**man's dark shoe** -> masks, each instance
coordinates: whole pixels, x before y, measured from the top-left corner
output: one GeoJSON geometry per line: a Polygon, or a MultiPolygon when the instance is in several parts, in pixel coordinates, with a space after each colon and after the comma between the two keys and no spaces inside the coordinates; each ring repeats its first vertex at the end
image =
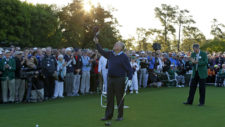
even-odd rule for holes
{"type": "Polygon", "coordinates": [[[200,107],[205,105],[203,104],[198,104],[199,107],[200,105],[200,107]]]}
{"type": "Polygon", "coordinates": [[[100,121],[104,121],[111,120],[110,118],[104,117],[100,119],[102,120],[100,121]]]}
{"type": "Polygon", "coordinates": [[[115,120],[117,121],[122,121],[123,119],[123,117],[120,117],[115,120]]]}
{"type": "Polygon", "coordinates": [[[185,102],[182,104],[187,105],[193,105],[191,103],[185,102]]]}

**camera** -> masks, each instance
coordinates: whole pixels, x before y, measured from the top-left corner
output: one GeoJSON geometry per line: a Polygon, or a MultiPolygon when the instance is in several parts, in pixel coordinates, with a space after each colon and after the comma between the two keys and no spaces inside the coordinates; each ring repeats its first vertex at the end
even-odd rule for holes
{"type": "Polygon", "coordinates": [[[20,73],[20,78],[30,78],[38,75],[37,71],[29,68],[21,68],[20,73]]]}
{"type": "Polygon", "coordinates": [[[161,50],[161,45],[160,44],[156,42],[157,43],[152,44],[154,45],[152,46],[155,51],[157,50],[161,50]]]}

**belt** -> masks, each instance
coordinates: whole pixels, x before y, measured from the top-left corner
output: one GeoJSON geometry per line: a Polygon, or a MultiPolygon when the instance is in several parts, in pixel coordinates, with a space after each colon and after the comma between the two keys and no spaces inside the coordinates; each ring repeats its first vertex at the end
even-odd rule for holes
{"type": "Polygon", "coordinates": [[[116,76],[108,75],[109,78],[124,78],[126,76],[116,76]]]}

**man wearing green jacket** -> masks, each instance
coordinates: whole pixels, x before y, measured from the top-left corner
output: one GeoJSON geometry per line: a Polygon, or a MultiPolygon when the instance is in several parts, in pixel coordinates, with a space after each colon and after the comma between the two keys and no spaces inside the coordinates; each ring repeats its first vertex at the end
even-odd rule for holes
{"type": "Polygon", "coordinates": [[[2,89],[2,93],[3,103],[12,102],[14,102],[15,96],[15,76],[16,64],[14,59],[12,58],[11,57],[11,52],[7,50],[5,52],[5,58],[1,60],[0,65],[0,71],[2,72],[1,83],[2,89]],[[8,88],[10,93],[9,94],[9,99],[8,96],[8,88]]]}
{"type": "Polygon", "coordinates": [[[204,52],[202,50],[201,52],[198,44],[194,44],[193,47],[194,52],[191,55],[191,61],[193,65],[192,70],[192,77],[190,87],[189,94],[189,98],[188,96],[187,102],[184,102],[185,105],[192,105],[194,98],[195,93],[197,86],[198,83],[199,85],[199,91],[200,95],[199,104],[198,106],[204,106],[205,102],[205,85],[206,79],[208,76],[207,71],[207,67],[208,61],[207,54],[204,52]]]}

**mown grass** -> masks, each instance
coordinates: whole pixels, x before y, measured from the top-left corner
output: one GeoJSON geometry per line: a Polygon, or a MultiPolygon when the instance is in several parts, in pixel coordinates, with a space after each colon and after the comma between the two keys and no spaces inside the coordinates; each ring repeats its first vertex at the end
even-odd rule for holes
{"type": "MultiPolygon", "coordinates": [[[[114,120],[113,118],[111,127],[225,127],[225,88],[207,87],[206,104],[204,107],[197,107],[199,96],[197,90],[194,104],[191,106],[186,106],[181,103],[187,100],[186,99],[189,88],[152,88],[142,89],[138,95],[134,94],[126,96],[125,104],[131,107],[124,110],[124,120],[120,122],[115,121],[117,114],[115,109],[114,120]]],[[[72,97],[67,97],[63,99],[53,100],[47,102],[27,104],[0,104],[0,127],[33,127],[37,124],[41,127],[104,127],[104,122],[100,121],[100,118],[104,116],[104,110],[106,109],[100,107],[100,95],[86,95],[88,96],[72,97]]]]}

